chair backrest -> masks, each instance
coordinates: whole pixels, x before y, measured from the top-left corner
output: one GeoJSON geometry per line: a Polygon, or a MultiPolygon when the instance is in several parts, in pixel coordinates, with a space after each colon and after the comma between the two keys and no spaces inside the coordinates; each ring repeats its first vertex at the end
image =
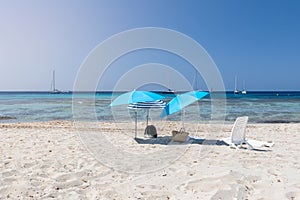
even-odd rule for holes
{"type": "Polygon", "coordinates": [[[238,145],[238,144],[245,142],[245,131],[247,124],[248,120],[248,116],[244,116],[242,117],[238,117],[235,122],[232,128],[231,133],[231,142],[238,145]]]}

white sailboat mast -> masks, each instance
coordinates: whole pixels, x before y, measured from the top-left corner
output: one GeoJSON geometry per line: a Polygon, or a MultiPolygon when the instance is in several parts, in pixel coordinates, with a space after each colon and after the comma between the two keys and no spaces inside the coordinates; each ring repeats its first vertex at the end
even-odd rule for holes
{"type": "Polygon", "coordinates": [[[53,70],[53,78],[52,82],[53,86],[53,91],[55,91],[56,90],[55,85],[55,70],[53,70]]]}
{"type": "Polygon", "coordinates": [[[235,76],[235,84],[234,93],[237,94],[238,93],[237,86],[237,76],[235,76]]]}

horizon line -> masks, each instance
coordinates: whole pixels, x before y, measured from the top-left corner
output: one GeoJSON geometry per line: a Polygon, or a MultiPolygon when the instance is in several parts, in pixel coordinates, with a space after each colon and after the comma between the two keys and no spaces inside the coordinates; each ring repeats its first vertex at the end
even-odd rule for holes
{"type": "MultiPolygon", "coordinates": [[[[89,93],[100,92],[109,93],[118,92],[118,93],[134,91],[132,90],[120,90],[116,91],[110,90],[105,90],[87,91],[76,91],[68,90],[59,91],[62,93],[89,93]]],[[[140,90],[142,91],[161,92],[175,93],[180,92],[178,93],[184,92],[193,91],[210,92],[208,93],[220,92],[224,92],[228,93],[230,92],[234,93],[234,91],[233,90],[219,91],[198,90],[180,90],[173,92],[171,92],[163,90],[140,90]]],[[[0,93],[27,93],[31,92],[40,93],[50,93],[53,91],[45,90],[0,90],[0,93]]],[[[300,92],[300,90],[247,90],[247,92],[300,92]]]]}

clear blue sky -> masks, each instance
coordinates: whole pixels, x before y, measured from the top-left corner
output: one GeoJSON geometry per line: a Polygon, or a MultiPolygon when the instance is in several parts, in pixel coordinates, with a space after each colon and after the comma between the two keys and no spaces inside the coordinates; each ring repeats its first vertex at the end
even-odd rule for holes
{"type": "Polygon", "coordinates": [[[101,42],[112,35],[129,29],[148,26],[169,28],[183,33],[193,38],[205,48],[217,65],[222,75],[227,90],[232,90],[234,86],[234,75],[238,76],[240,86],[244,79],[248,90],[300,90],[300,1],[294,0],[223,0],[192,1],[154,0],[150,1],[142,0],[105,1],[77,0],[20,1],[14,0],[1,0],[0,5],[0,90],[50,90],[52,70],[56,69],[58,89],[71,90],[79,67],[90,51],[101,42]]]}

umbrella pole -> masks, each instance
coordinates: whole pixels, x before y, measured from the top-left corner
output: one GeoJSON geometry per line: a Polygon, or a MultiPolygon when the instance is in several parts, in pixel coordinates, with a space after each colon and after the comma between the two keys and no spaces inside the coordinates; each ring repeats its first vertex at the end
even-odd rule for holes
{"type": "Polygon", "coordinates": [[[184,124],[184,121],[185,111],[183,108],[181,117],[182,123],[182,127],[185,132],[184,124]]]}
{"type": "Polygon", "coordinates": [[[148,126],[149,114],[149,109],[147,109],[147,115],[146,122],[146,126],[148,126]]]}
{"type": "Polygon", "coordinates": [[[135,111],[135,138],[137,138],[137,111],[135,111]]]}

